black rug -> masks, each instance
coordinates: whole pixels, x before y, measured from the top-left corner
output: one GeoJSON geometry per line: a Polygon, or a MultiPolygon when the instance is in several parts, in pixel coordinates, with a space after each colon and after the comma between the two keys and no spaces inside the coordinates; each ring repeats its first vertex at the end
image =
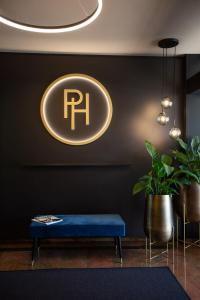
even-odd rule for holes
{"type": "Polygon", "coordinates": [[[190,299],[171,272],[167,267],[161,267],[157,268],[140,268],[84,269],[63,269],[45,270],[23,271],[10,271],[0,272],[0,299],[6,300],[8,299],[33,300],[58,300],[62,299],[77,300],[144,300],[179,300],[190,299]]]}

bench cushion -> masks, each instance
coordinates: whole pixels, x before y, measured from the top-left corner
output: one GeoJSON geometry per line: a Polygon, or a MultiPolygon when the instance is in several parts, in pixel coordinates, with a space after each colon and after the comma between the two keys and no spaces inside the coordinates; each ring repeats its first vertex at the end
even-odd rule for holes
{"type": "Polygon", "coordinates": [[[69,237],[106,237],[121,236],[125,236],[125,223],[119,214],[98,214],[94,215],[55,215],[63,219],[64,221],[50,225],[43,224],[36,222],[32,221],[30,228],[31,230],[31,236],[37,238],[46,238],[69,237]]]}

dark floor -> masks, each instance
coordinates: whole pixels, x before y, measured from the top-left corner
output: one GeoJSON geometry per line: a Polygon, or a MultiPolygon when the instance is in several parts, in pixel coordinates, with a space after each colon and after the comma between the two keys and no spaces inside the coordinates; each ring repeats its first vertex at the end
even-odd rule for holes
{"type": "MultiPolygon", "coordinates": [[[[154,259],[150,265],[146,262],[145,249],[141,249],[139,245],[136,249],[131,249],[127,246],[123,251],[123,263],[122,267],[149,266],[153,267],[156,266],[164,266],[168,265],[174,273],[181,284],[193,300],[200,300],[200,249],[196,247],[191,247],[186,250],[186,257],[184,260],[182,245],[179,245],[179,249],[175,249],[174,265],[173,260],[172,249],[169,250],[169,256],[168,258],[164,256],[154,259]]],[[[103,247],[99,244],[99,247],[87,247],[85,246],[80,248],[76,246],[73,249],[73,242],[71,247],[64,248],[63,246],[58,249],[57,247],[52,248],[45,246],[40,249],[40,257],[34,267],[35,269],[54,268],[87,268],[120,267],[119,259],[115,255],[115,251],[111,246],[103,247]]],[[[23,270],[32,269],[31,260],[30,243],[28,248],[26,245],[20,248],[19,245],[16,247],[0,247],[0,270],[23,270]]],[[[156,249],[153,251],[155,254],[161,250],[160,249],[156,249]]],[[[140,245],[144,248],[144,243],[140,245]]]]}

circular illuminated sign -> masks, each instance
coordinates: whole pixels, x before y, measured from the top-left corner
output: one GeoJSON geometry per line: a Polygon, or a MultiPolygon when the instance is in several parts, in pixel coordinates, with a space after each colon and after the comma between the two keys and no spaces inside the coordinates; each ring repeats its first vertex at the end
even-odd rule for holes
{"type": "Polygon", "coordinates": [[[112,118],[112,102],[109,94],[105,87],[97,80],[87,75],[79,74],[69,74],[58,78],[48,86],[43,95],[40,108],[41,117],[44,125],[48,132],[56,139],[63,143],[71,145],[82,145],[90,143],[96,140],[103,135],[109,126],[112,118]]]}

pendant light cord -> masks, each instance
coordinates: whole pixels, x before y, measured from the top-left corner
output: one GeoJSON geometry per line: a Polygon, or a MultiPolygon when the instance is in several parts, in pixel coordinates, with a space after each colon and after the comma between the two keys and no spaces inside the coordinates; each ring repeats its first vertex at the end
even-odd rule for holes
{"type": "MultiPolygon", "coordinates": [[[[162,55],[162,69],[161,67],[162,78],[161,93],[161,100],[163,99],[164,95],[164,81],[165,67],[164,52],[164,48],[161,50],[163,50],[162,55]]],[[[161,109],[163,114],[163,108],[161,104],[161,109]]]]}
{"type": "Polygon", "coordinates": [[[173,74],[173,90],[174,106],[174,128],[176,124],[176,119],[175,121],[176,117],[176,47],[175,45],[174,52],[174,56],[173,61],[174,59],[173,74]]]}
{"type": "Polygon", "coordinates": [[[168,87],[167,89],[168,85],[167,82],[168,84],[168,50],[166,47],[166,67],[165,74],[166,72],[165,85],[165,96],[168,96],[168,87]]]}
{"type": "MultiPolygon", "coordinates": [[[[167,48],[163,48],[162,66],[162,73],[163,71],[162,76],[162,100],[166,95],[167,79],[167,48]]],[[[164,108],[161,104],[161,110],[163,114],[164,112],[164,108]]]]}

